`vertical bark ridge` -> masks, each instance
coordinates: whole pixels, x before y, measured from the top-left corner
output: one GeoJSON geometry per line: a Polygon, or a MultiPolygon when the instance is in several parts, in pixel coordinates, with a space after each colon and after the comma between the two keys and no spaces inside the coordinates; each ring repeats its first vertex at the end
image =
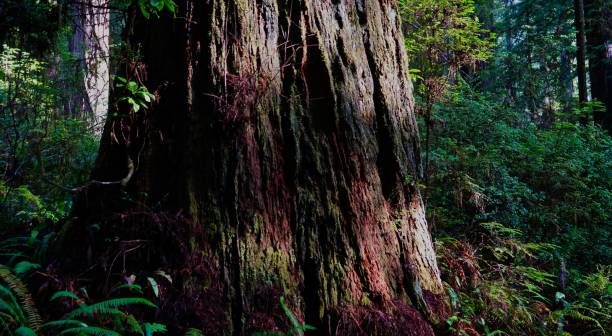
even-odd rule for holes
{"type": "MultiPolygon", "coordinates": [[[[345,1],[283,0],[220,0],[207,2],[183,0],[176,20],[162,19],[146,38],[136,36],[152,56],[142,58],[150,75],[146,84],[161,95],[147,117],[156,130],[157,140],[149,145],[130,188],[135,193],[147,192],[151,200],[172,199],[172,209],[188,214],[186,268],[177,275],[183,282],[182,294],[191,298],[193,320],[212,335],[225,328],[238,335],[257,329],[270,313],[270,293],[283,292],[289,303],[307,322],[320,326],[333,312],[349,306],[393,306],[397,300],[411,302],[436,323],[436,305],[443,304],[443,290],[419,192],[415,186],[403,184],[407,176],[418,179],[418,137],[396,6],[390,1],[366,0],[345,1]],[[208,293],[216,307],[202,308],[201,293],[208,293]]],[[[279,327],[279,322],[271,319],[270,326],[279,327]]]]}

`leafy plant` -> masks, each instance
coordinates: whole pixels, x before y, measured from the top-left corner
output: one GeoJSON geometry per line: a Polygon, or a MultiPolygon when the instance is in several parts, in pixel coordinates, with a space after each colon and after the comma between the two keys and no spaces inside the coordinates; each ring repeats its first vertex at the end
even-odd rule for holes
{"type": "Polygon", "coordinates": [[[67,291],[59,291],[52,296],[50,301],[67,299],[77,303],[77,307],[64,315],[61,319],[47,322],[41,325],[40,329],[48,333],[52,332],[61,335],[67,334],[106,335],[117,335],[136,334],[145,336],[166,332],[165,326],[157,323],[141,322],[132,314],[126,309],[131,307],[140,306],[155,308],[156,306],[148,300],[140,297],[123,298],[113,298],[90,304],[86,304],[84,299],[80,298],[77,294],[67,291]]]}
{"type": "Polygon", "coordinates": [[[155,97],[152,93],[150,93],[146,87],[137,83],[137,82],[129,80],[123,77],[117,76],[115,79],[115,87],[118,89],[123,90],[123,92],[118,100],[120,102],[127,102],[130,106],[132,111],[135,113],[139,112],[142,109],[147,109],[155,97]]]}
{"type": "Polygon", "coordinates": [[[173,14],[176,14],[177,4],[172,0],[138,0],[138,5],[141,12],[144,17],[148,19],[150,18],[151,14],[156,15],[154,16],[159,17],[159,15],[164,9],[168,11],[173,14]]]}
{"type": "MultiPolygon", "coordinates": [[[[0,220],[3,224],[3,228],[7,233],[20,232],[50,223],[55,223],[66,216],[71,206],[72,186],[79,185],[89,178],[88,171],[93,165],[96,155],[98,141],[89,128],[85,118],[81,120],[65,115],[66,93],[58,90],[59,84],[57,79],[49,78],[47,69],[50,65],[37,59],[25,51],[4,45],[0,50],[0,141],[0,220]]],[[[61,84],[64,88],[71,83],[65,78],[61,84]]]]}
{"type": "Polygon", "coordinates": [[[280,305],[285,315],[291,323],[291,326],[289,330],[282,332],[258,332],[253,335],[262,336],[303,336],[306,331],[313,330],[317,330],[314,327],[300,321],[290,308],[287,305],[283,296],[281,296],[279,300],[280,301],[280,305]]]}
{"type": "Polygon", "coordinates": [[[527,242],[521,240],[522,232],[496,223],[485,223],[472,242],[458,240],[451,238],[440,239],[436,244],[443,275],[452,305],[457,312],[447,320],[448,328],[457,335],[472,335],[476,333],[487,335],[515,335],[519,334],[540,335],[556,335],[560,330],[568,334],[605,333],[610,323],[610,295],[605,292],[611,290],[609,268],[600,267],[598,272],[584,277],[582,281],[584,289],[570,300],[562,293],[552,291],[556,287],[555,276],[543,270],[543,263],[551,258],[558,247],[551,244],[527,242]]]}
{"type": "MultiPolygon", "coordinates": [[[[29,237],[15,237],[0,241],[0,262],[7,262],[8,265],[0,263],[0,324],[4,330],[3,334],[20,336],[27,335],[127,335],[133,334],[147,336],[166,332],[165,326],[161,324],[142,321],[129,311],[137,307],[156,308],[155,304],[142,297],[118,297],[88,304],[85,299],[70,291],[62,290],[56,292],[49,298],[49,304],[59,301],[75,307],[59,319],[55,319],[43,321],[36,303],[33,299],[28,288],[28,279],[42,266],[31,261],[35,257],[40,263],[44,262],[44,256],[48,239],[52,234],[41,235],[38,230],[33,230],[29,237]]],[[[115,290],[119,290],[121,286],[117,286],[115,290]]],[[[159,274],[166,274],[160,271],[159,274]]]]}
{"type": "Polygon", "coordinates": [[[430,148],[432,131],[437,122],[434,112],[437,104],[445,100],[449,89],[455,81],[460,69],[469,67],[475,68],[478,63],[489,59],[495,37],[490,31],[483,29],[476,12],[476,3],[472,0],[400,0],[399,5],[400,11],[404,25],[405,43],[411,66],[409,73],[415,84],[415,92],[418,99],[417,112],[422,117],[424,125],[425,142],[424,146],[425,154],[424,162],[425,186],[429,183],[430,148]]]}

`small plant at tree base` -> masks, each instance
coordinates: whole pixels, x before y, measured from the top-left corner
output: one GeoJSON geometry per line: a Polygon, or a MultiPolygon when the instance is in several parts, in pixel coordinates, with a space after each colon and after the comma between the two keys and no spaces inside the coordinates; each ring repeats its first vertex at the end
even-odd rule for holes
{"type": "Polygon", "coordinates": [[[291,324],[290,329],[284,332],[258,332],[253,335],[255,336],[304,336],[305,332],[311,330],[317,330],[314,327],[299,321],[297,317],[287,305],[283,296],[281,296],[279,302],[280,300],[280,305],[285,315],[289,320],[291,324]]]}

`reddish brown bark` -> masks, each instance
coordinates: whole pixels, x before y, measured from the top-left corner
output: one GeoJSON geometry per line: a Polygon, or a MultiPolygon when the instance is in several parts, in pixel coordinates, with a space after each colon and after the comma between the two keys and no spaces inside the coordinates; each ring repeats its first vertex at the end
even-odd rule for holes
{"type": "MultiPolygon", "coordinates": [[[[228,0],[224,1],[181,1],[176,19],[165,17],[152,23],[137,17],[133,26],[132,45],[142,52],[141,63],[131,68],[149,89],[157,93],[159,100],[145,114],[107,121],[95,179],[116,181],[126,175],[128,156],[137,168],[125,191],[141,205],[118,206],[112,192],[99,185],[77,204],[80,220],[66,230],[68,237],[83,236],[84,225],[121,208],[124,214],[114,226],[128,232],[122,240],[146,238],[156,243],[149,259],[139,261],[138,267],[169,268],[181,285],[171,304],[179,325],[203,328],[208,335],[227,330],[239,335],[262,327],[281,328],[283,323],[275,320],[277,297],[282,293],[306,321],[317,326],[322,334],[350,334],[361,326],[347,327],[351,312],[380,317],[371,323],[389,323],[409,336],[412,329],[432,333],[425,320],[434,325],[444,321],[445,298],[421,199],[415,183],[419,174],[419,142],[398,14],[393,0],[322,1],[228,0]],[[152,205],[178,215],[152,214],[152,205]]],[[[104,227],[87,245],[94,257],[111,248],[99,243],[104,227]]],[[[395,334],[381,325],[365,334],[395,334]]]]}

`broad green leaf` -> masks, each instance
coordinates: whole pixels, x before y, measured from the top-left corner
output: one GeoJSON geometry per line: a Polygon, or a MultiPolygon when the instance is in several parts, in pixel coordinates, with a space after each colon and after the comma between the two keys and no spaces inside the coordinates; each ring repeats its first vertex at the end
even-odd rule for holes
{"type": "Polygon", "coordinates": [[[19,275],[22,274],[26,273],[33,270],[38,269],[41,267],[39,264],[30,262],[28,261],[20,261],[14,268],[15,273],[19,275]]]}
{"type": "Polygon", "coordinates": [[[151,277],[147,277],[147,279],[151,286],[155,296],[158,297],[159,297],[159,286],[156,280],[151,277]]]}

